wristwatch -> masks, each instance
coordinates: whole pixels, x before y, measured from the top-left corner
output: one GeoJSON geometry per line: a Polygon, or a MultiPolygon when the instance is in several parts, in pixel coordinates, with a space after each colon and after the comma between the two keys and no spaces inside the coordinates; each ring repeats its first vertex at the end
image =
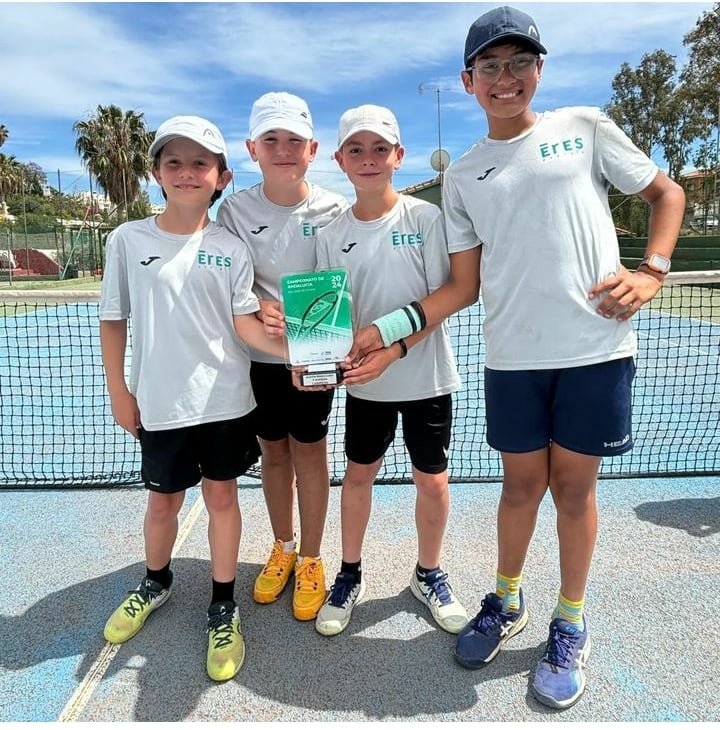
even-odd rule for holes
{"type": "Polygon", "coordinates": [[[665,275],[670,271],[671,265],[670,259],[662,255],[656,253],[652,253],[644,256],[639,266],[644,266],[654,272],[665,275]]]}

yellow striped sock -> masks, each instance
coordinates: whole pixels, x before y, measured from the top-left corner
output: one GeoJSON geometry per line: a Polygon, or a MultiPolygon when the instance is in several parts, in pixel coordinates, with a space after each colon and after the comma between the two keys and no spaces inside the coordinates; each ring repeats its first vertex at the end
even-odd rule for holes
{"type": "Polygon", "coordinates": [[[516,577],[509,577],[505,576],[498,571],[496,574],[496,594],[503,600],[503,611],[510,610],[517,611],[520,606],[520,598],[519,596],[522,574],[516,577]]]}
{"type": "Polygon", "coordinates": [[[571,601],[559,592],[557,605],[553,614],[552,618],[558,618],[581,627],[584,625],[583,616],[583,611],[585,603],[585,597],[579,601],[571,601]]]}

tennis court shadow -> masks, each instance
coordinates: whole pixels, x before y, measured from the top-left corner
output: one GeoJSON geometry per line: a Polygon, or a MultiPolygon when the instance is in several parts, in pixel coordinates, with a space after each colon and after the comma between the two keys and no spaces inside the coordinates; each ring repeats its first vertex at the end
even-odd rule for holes
{"type": "MultiPolygon", "coordinates": [[[[143,649],[127,647],[127,653],[145,653],[145,663],[137,678],[138,696],[130,719],[141,722],[197,720],[210,721],[282,719],[282,707],[290,706],[333,717],[334,712],[360,712],[369,719],[404,718],[464,711],[478,704],[476,685],[528,670],[541,648],[505,652],[503,660],[475,673],[457,665],[452,656],[455,637],[431,626],[429,617],[407,588],[393,597],[364,600],[356,609],[349,628],[338,637],[322,637],[315,631],[313,622],[298,622],[292,617],[292,593],[288,589],[276,603],[262,606],[254,603],[248,593],[261,565],[240,564],[237,584],[247,588],[238,594],[247,652],[245,663],[238,675],[230,682],[212,716],[197,717],[193,711],[202,693],[219,691],[204,673],[205,648],[201,617],[192,616],[192,626],[188,626],[189,613],[182,606],[152,626],[143,649]],[[155,648],[166,657],[160,663],[154,656],[155,648]],[[272,716],[263,717],[262,708],[267,707],[272,716]],[[250,710],[244,708],[251,696],[250,710]]],[[[122,647],[117,659],[122,663],[126,647],[122,647]]],[[[199,602],[199,595],[186,597],[192,603],[199,602]]],[[[189,585],[202,586],[200,578],[189,585]]]]}
{"type": "Polygon", "coordinates": [[[105,643],[102,632],[107,617],[129,589],[135,586],[144,573],[144,565],[139,563],[114,572],[75,584],[48,594],[17,615],[0,615],[0,667],[12,670],[24,669],[54,659],[83,655],[77,678],[82,678],[90,668],[105,643]]]}
{"type": "MultiPolygon", "coordinates": [[[[460,667],[452,657],[455,637],[435,627],[426,609],[405,589],[396,595],[375,599],[369,597],[358,606],[348,629],[340,637],[322,637],[315,631],[313,622],[298,622],[292,617],[292,590],[287,590],[276,603],[262,606],[251,601],[252,583],[262,565],[242,563],[238,567],[237,595],[248,653],[241,672],[232,681],[218,686],[205,673],[206,636],[205,628],[210,569],[209,560],[179,557],[172,562],[175,578],[172,597],[134,639],[119,647],[103,671],[103,692],[96,692],[80,720],[184,721],[189,720],[215,721],[281,719],[284,705],[319,713],[358,711],[369,719],[406,718],[463,711],[477,705],[479,684],[524,672],[537,661],[538,647],[503,652],[503,660],[475,672],[460,667]],[[205,693],[213,693],[211,716],[198,716],[197,709],[205,693]]],[[[0,616],[0,669],[18,671],[56,659],[77,657],[76,684],[84,680],[106,645],[101,632],[108,615],[143,573],[144,564],[137,563],[45,595],[17,616],[0,616]]],[[[76,687],[67,686],[67,700],[76,687]]],[[[41,682],[36,691],[45,691],[41,682]]]]}
{"type": "Polygon", "coordinates": [[[633,509],[639,519],[664,527],[670,527],[683,530],[693,537],[707,537],[720,532],[720,497],[713,498],[686,498],[666,501],[648,502],[639,505],[633,509]]]}

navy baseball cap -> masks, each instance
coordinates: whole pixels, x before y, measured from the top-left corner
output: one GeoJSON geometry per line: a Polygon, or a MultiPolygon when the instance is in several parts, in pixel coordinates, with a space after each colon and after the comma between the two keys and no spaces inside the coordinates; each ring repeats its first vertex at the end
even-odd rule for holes
{"type": "Polygon", "coordinates": [[[547,54],[545,47],[541,44],[538,30],[532,17],[524,12],[509,6],[503,6],[484,13],[471,25],[466,39],[464,59],[465,68],[469,68],[470,64],[475,57],[489,46],[505,40],[519,39],[528,43],[541,54],[547,54]]]}

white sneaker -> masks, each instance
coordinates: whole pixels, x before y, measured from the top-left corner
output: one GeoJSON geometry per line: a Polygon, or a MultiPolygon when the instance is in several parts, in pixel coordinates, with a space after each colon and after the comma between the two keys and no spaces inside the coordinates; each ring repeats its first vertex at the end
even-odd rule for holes
{"type": "Polygon", "coordinates": [[[356,583],[353,574],[339,572],[337,576],[327,599],[318,612],[315,625],[317,631],[322,635],[331,636],[341,633],[348,626],[354,606],[363,598],[365,591],[365,583],[362,577],[360,583],[356,583]]]}
{"type": "Polygon", "coordinates": [[[427,574],[426,580],[419,580],[414,570],[410,583],[411,590],[415,597],[429,608],[436,623],[444,630],[453,634],[458,634],[468,622],[469,618],[465,609],[453,594],[447,575],[442,569],[438,569],[427,574]]]}

